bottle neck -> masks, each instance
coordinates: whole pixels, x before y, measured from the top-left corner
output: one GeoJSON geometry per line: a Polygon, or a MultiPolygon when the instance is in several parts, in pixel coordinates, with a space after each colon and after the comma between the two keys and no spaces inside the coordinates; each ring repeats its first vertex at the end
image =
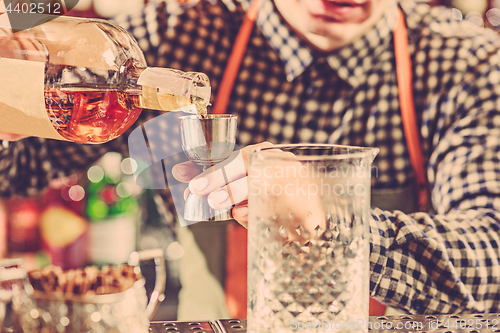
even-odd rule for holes
{"type": "Polygon", "coordinates": [[[185,72],[178,70],[164,68],[150,67],[145,68],[136,68],[132,77],[136,79],[136,84],[141,90],[140,107],[159,110],[170,111],[181,111],[200,114],[206,113],[206,109],[210,101],[211,89],[208,76],[202,73],[194,72],[185,72]]]}

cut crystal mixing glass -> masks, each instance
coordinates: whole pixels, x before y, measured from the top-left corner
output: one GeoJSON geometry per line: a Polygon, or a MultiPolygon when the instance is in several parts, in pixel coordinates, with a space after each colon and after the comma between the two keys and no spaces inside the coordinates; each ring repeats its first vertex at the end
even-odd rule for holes
{"type": "Polygon", "coordinates": [[[370,192],[372,168],[371,163],[378,152],[378,148],[368,148],[331,145],[276,145],[269,148],[257,149],[251,153],[249,172],[248,275],[248,331],[254,333],[267,332],[271,333],[290,332],[305,329],[309,332],[367,332],[369,293],[369,226],[370,192]]]}

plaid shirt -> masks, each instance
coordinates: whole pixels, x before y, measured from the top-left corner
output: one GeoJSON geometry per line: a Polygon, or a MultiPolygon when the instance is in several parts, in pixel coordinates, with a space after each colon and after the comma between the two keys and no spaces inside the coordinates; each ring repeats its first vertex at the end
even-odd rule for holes
{"type": "MultiPolygon", "coordinates": [[[[414,98],[435,215],[421,212],[406,214],[401,211],[372,208],[371,231],[371,293],[389,305],[409,313],[500,312],[500,92],[499,39],[491,30],[479,29],[453,19],[449,10],[415,3],[411,0],[400,0],[399,4],[405,13],[413,64],[414,98]]],[[[299,142],[330,143],[380,147],[380,153],[374,163],[379,172],[372,179],[374,191],[403,187],[412,184],[414,178],[405,141],[399,107],[392,31],[395,21],[395,8],[390,8],[381,20],[364,36],[352,44],[327,54],[314,51],[288,29],[274,7],[272,0],[264,0],[232,93],[228,111],[239,115],[239,145],[243,146],[267,140],[276,143],[299,142]]],[[[215,97],[230,50],[250,1],[213,0],[188,2],[182,8],[175,0],[149,4],[143,12],[117,21],[137,38],[150,66],[178,68],[187,71],[200,71],[209,75],[215,97]]],[[[106,151],[115,150],[127,155],[127,134],[105,145],[78,145],[64,142],[31,138],[15,143],[0,152],[0,193],[5,196],[16,194],[33,194],[48,184],[48,179],[84,169],[106,151]]],[[[145,110],[140,117],[142,122],[152,119],[156,113],[145,110]]],[[[177,140],[165,142],[166,149],[179,149],[177,140]]],[[[160,192],[167,203],[171,201],[168,189],[160,192]]]]}

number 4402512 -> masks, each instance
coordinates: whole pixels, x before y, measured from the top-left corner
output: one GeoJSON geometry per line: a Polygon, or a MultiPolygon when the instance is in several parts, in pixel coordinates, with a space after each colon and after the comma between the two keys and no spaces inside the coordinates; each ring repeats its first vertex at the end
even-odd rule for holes
{"type": "Polygon", "coordinates": [[[43,14],[64,15],[64,9],[61,3],[56,2],[52,3],[37,3],[33,2],[29,3],[19,3],[19,2],[15,4],[9,3],[6,7],[6,12],[9,13],[37,14],[43,14]]]}
{"type": "Polygon", "coordinates": [[[441,325],[444,327],[450,329],[452,328],[457,329],[470,329],[474,330],[489,329],[498,329],[498,319],[487,320],[489,319],[470,319],[448,319],[441,325]]]}

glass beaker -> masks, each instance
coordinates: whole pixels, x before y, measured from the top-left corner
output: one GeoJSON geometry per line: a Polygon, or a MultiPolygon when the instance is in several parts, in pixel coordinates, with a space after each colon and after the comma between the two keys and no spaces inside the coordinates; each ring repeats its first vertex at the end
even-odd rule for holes
{"type": "MultiPolygon", "coordinates": [[[[14,298],[21,293],[32,294],[32,288],[28,281],[23,259],[19,258],[15,258],[11,259],[0,259],[0,332],[8,331],[4,327],[4,322],[6,319],[7,308],[11,306],[14,298]]],[[[22,332],[15,321],[13,323],[15,332],[22,332]]]]}
{"type": "Polygon", "coordinates": [[[313,332],[367,332],[369,293],[369,224],[371,163],[378,152],[378,148],[369,148],[332,145],[299,145],[277,145],[267,148],[257,149],[250,154],[249,181],[248,266],[248,331],[255,333],[267,332],[271,333],[292,332],[303,329],[313,332]]]}

